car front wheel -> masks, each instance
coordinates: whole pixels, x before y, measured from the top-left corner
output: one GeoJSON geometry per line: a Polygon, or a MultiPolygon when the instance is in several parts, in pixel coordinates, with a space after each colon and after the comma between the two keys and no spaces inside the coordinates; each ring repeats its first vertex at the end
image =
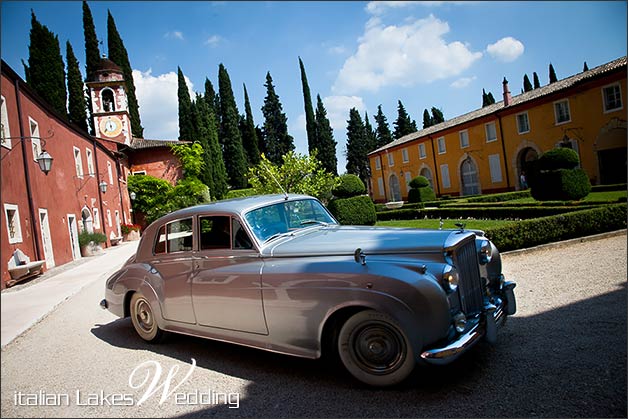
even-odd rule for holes
{"type": "Polygon", "coordinates": [[[341,328],[338,337],[338,350],[341,361],[347,370],[356,378],[364,383],[374,386],[390,386],[399,383],[408,377],[415,367],[415,362],[411,345],[405,334],[393,318],[385,314],[371,310],[365,310],[357,313],[348,319],[341,328]]]}
{"type": "Polygon", "coordinates": [[[135,292],[132,296],[130,304],[130,310],[131,318],[134,328],[141,338],[148,342],[154,343],[160,341],[163,336],[163,332],[157,325],[154,313],[148,300],[141,292],[135,292]]]}

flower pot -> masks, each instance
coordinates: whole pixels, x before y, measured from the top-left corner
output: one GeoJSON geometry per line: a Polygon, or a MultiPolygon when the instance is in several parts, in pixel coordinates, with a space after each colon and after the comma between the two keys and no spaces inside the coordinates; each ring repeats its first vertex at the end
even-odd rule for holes
{"type": "Polygon", "coordinates": [[[80,248],[82,257],[86,257],[95,256],[104,253],[103,249],[99,243],[90,242],[90,243],[80,248]]]}
{"type": "Polygon", "coordinates": [[[133,241],[138,240],[140,239],[140,235],[139,231],[135,230],[131,230],[129,233],[123,234],[124,240],[125,241],[133,241]]]}

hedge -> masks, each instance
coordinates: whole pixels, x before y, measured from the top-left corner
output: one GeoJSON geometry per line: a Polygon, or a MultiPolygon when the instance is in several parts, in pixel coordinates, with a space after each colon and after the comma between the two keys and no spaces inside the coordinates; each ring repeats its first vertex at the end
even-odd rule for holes
{"type": "Polygon", "coordinates": [[[486,236],[491,239],[500,251],[505,251],[530,247],[542,244],[612,231],[626,229],[627,206],[623,204],[615,204],[597,208],[577,211],[566,214],[552,216],[521,221],[515,224],[485,229],[486,236]]]}
{"type": "Polygon", "coordinates": [[[425,187],[413,188],[409,190],[408,202],[413,203],[417,203],[429,201],[434,201],[436,197],[434,192],[431,187],[427,186],[425,187]]]}
{"type": "Polygon", "coordinates": [[[527,198],[531,196],[530,190],[523,190],[525,191],[506,192],[504,193],[494,194],[483,196],[472,197],[465,199],[467,203],[468,202],[499,202],[518,199],[527,198]]]}
{"type": "Polygon", "coordinates": [[[578,207],[562,206],[544,207],[546,206],[526,206],[528,207],[466,208],[452,208],[446,207],[437,208],[417,209],[405,208],[377,213],[377,221],[400,220],[404,220],[426,218],[460,219],[474,218],[472,219],[528,219],[560,214],[582,210],[578,207]]]}
{"type": "Polygon", "coordinates": [[[556,200],[578,200],[587,196],[591,190],[591,185],[587,174],[581,169],[559,169],[538,173],[535,178],[534,182],[531,182],[531,193],[533,198],[543,201],[556,200]]]}
{"type": "Polygon", "coordinates": [[[626,191],[628,186],[625,182],[621,184],[602,185],[598,185],[592,186],[591,191],[594,192],[598,192],[619,191],[626,191]]]}
{"type": "Polygon", "coordinates": [[[330,201],[327,207],[341,225],[374,225],[378,219],[375,210],[375,206],[369,196],[357,196],[355,197],[339,199],[334,199],[330,201]]]}

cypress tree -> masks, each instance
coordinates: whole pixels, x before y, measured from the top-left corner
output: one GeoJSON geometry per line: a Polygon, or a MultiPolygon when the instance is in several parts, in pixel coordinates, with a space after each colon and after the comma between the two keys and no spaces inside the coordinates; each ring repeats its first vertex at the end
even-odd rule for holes
{"type": "Polygon", "coordinates": [[[527,75],[528,74],[524,74],[523,83],[523,88],[524,92],[527,92],[533,90],[533,87],[527,75]]]}
{"type": "Polygon", "coordinates": [[[196,140],[194,125],[194,116],[192,103],[189,90],[182,71],[178,66],[178,108],[179,130],[179,140],[190,141],[196,140]]]}
{"type": "Polygon", "coordinates": [[[277,165],[281,165],[283,161],[282,156],[290,151],[294,150],[293,137],[288,134],[287,123],[287,118],[285,114],[282,110],[282,106],[276,93],[273,84],[271,74],[267,72],[265,85],[267,92],[262,110],[265,120],[263,129],[266,153],[266,157],[272,162],[277,165]]]}
{"type": "Polygon", "coordinates": [[[38,21],[33,11],[31,11],[31,23],[28,68],[28,83],[37,93],[61,115],[67,117],[66,103],[67,95],[65,80],[65,72],[63,60],[60,49],[58,37],[38,21]]]}
{"type": "Polygon", "coordinates": [[[260,154],[262,154],[267,155],[267,151],[265,147],[265,141],[264,136],[263,129],[256,125],[255,127],[256,135],[258,139],[258,147],[260,154]]]}
{"type": "Polygon", "coordinates": [[[583,70],[583,72],[589,71],[589,68],[586,61],[584,61],[583,70]]]}
{"type": "Polygon", "coordinates": [[[219,125],[220,105],[220,99],[218,94],[216,93],[212,83],[207,77],[204,84],[205,88],[204,99],[214,113],[215,123],[219,125]]]}
{"type": "Polygon", "coordinates": [[[317,138],[317,130],[314,111],[313,109],[311,95],[304,66],[300,56],[299,58],[299,62],[301,74],[302,87],[304,100],[304,105],[306,121],[306,128],[308,143],[308,150],[310,154],[320,146],[320,139],[317,138]]]}
{"type": "Polygon", "coordinates": [[[68,90],[68,96],[69,120],[85,131],[88,129],[87,122],[87,112],[83,80],[80,72],[78,60],[76,58],[69,40],[66,43],[67,82],[68,90]]]}
{"type": "Polygon", "coordinates": [[[122,70],[125,83],[132,134],[134,137],[143,138],[143,129],[141,122],[139,111],[139,106],[136,95],[136,91],[133,78],[132,71],[127,51],[116,27],[115,22],[110,12],[108,10],[108,19],[107,23],[108,33],[108,49],[109,59],[119,66],[122,70]]]}
{"type": "Polygon", "coordinates": [[[550,62],[549,67],[549,82],[550,84],[558,81],[555,71],[552,64],[550,62]]]}
{"type": "Polygon", "coordinates": [[[444,122],[445,120],[444,116],[441,110],[437,108],[433,107],[431,109],[432,117],[431,119],[434,125],[444,122]]]}
{"type": "Polygon", "coordinates": [[[247,184],[247,167],[246,156],[243,148],[242,139],[238,125],[239,114],[234,97],[229,75],[222,62],[219,66],[218,80],[220,101],[220,132],[222,137],[223,155],[230,186],[235,189],[245,188],[247,184]]]}
{"type": "Polygon", "coordinates": [[[327,112],[321,99],[320,95],[317,95],[317,105],[315,115],[315,124],[316,130],[315,134],[318,144],[314,150],[317,150],[317,158],[321,163],[323,168],[328,172],[334,175],[337,175],[337,160],[336,149],[337,143],[333,136],[333,131],[327,116],[327,112]]]}
{"type": "Polygon", "coordinates": [[[376,147],[379,148],[393,141],[393,138],[386,118],[382,111],[381,104],[377,107],[378,111],[375,117],[375,121],[377,125],[376,130],[376,136],[377,142],[376,147]]]}
{"type": "Polygon", "coordinates": [[[213,199],[222,199],[228,191],[227,176],[225,165],[220,145],[218,139],[218,132],[217,125],[213,109],[210,103],[198,94],[195,103],[197,122],[197,128],[199,141],[203,147],[205,165],[201,179],[209,188],[213,199]]]}
{"type": "Polygon", "coordinates": [[[83,3],[83,24],[85,44],[86,66],[86,76],[87,80],[92,80],[95,72],[99,65],[101,59],[99,49],[99,45],[92,16],[91,11],[86,1],[84,0],[83,3]]]}
{"type": "Polygon", "coordinates": [[[365,127],[363,122],[357,109],[351,108],[347,128],[347,137],[346,156],[347,160],[346,167],[347,173],[354,174],[358,176],[366,185],[370,173],[370,169],[368,164],[367,151],[367,140],[365,127]]]}
{"type": "Polygon", "coordinates": [[[243,84],[244,89],[245,109],[245,115],[242,122],[241,134],[243,146],[248,160],[249,166],[256,166],[260,161],[260,154],[258,146],[258,140],[255,128],[249,97],[247,92],[246,85],[243,84]]]}
{"type": "MultiPolygon", "coordinates": [[[[424,129],[434,125],[434,124],[430,115],[430,114],[427,109],[424,109],[423,116],[423,127],[424,129]]],[[[485,94],[483,91],[483,103],[485,100],[485,94]]],[[[484,103],[483,106],[485,106],[484,103]]]]}
{"type": "Polygon", "coordinates": [[[490,91],[487,95],[487,101],[489,105],[494,104],[495,102],[495,100],[491,92],[490,91]]]}
{"type": "Polygon", "coordinates": [[[541,87],[540,82],[538,76],[536,72],[535,73],[534,71],[533,76],[534,89],[540,88],[541,87]]]}
{"type": "Polygon", "coordinates": [[[416,123],[411,120],[405,108],[400,100],[398,100],[398,116],[394,124],[395,129],[394,130],[393,135],[396,140],[406,135],[416,131],[416,123]]]}
{"type": "Polygon", "coordinates": [[[367,153],[372,151],[377,148],[377,141],[376,132],[370,123],[367,111],[365,114],[364,122],[367,141],[366,143],[367,145],[367,153]]]}

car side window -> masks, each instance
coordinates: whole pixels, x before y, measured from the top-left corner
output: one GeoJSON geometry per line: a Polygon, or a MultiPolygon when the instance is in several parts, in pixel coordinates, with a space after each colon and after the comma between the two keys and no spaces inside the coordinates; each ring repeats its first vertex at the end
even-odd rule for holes
{"type": "Polygon", "coordinates": [[[167,252],[170,253],[184,251],[191,251],[193,246],[193,239],[192,218],[175,221],[167,224],[167,252]]]}
{"type": "Polygon", "coordinates": [[[205,216],[199,218],[200,238],[200,250],[215,249],[230,249],[231,236],[230,229],[230,216],[205,216]]]}
{"type": "Polygon", "coordinates": [[[246,231],[238,220],[234,218],[232,220],[232,224],[233,240],[232,245],[233,249],[252,249],[253,247],[252,241],[246,231]]]}
{"type": "Polygon", "coordinates": [[[165,225],[159,229],[157,236],[157,240],[155,244],[154,253],[155,254],[161,254],[166,253],[166,240],[165,225]]]}

